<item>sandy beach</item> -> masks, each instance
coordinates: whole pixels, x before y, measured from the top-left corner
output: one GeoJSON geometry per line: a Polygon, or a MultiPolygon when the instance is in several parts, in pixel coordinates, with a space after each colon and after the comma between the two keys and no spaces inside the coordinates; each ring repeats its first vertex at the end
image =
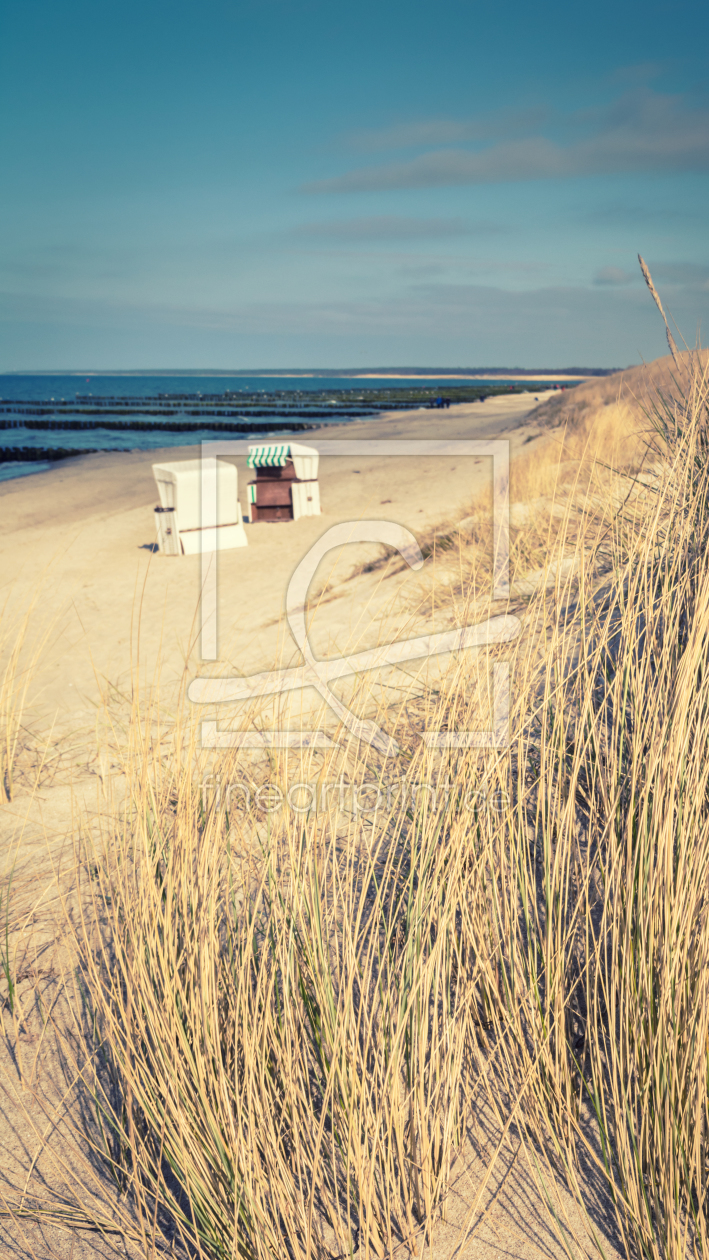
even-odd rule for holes
{"type": "MultiPolygon", "coordinates": [[[[152,463],[194,458],[200,448],[172,448],[156,451],[90,455],[65,462],[46,473],[6,482],[0,491],[0,551],[4,597],[20,608],[38,593],[42,622],[53,624],[29,706],[33,722],[63,730],[92,719],[106,682],[125,688],[138,651],[138,620],[140,624],[140,659],[149,676],[160,663],[162,681],[170,683],[182,674],[188,657],[197,662],[196,623],[200,582],[200,557],[155,555],[153,508],[157,500],[152,463]]],[[[465,516],[474,495],[490,482],[490,459],[359,456],[324,457],[319,466],[323,515],[289,523],[247,525],[248,546],[219,555],[220,654],[241,672],[271,667],[277,659],[288,663],[295,646],[284,637],[282,613],[288,579],[302,556],[330,525],[348,520],[383,519],[406,525],[418,537],[465,516]]],[[[314,446],[321,439],[489,438],[509,435],[512,453],[530,438],[528,415],[535,399],[526,394],[455,406],[442,413],[411,411],[318,430],[301,438],[314,446]]],[[[313,641],[320,653],[356,640],[365,646],[375,611],[359,584],[356,593],[341,586],[348,573],[381,550],[375,544],[348,547],[324,560],[314,586],[328,582],[330,596],[314,628],[313,641]]],[[[247,441],[234,442],[242,514],[247,514],[247,441]]]]}

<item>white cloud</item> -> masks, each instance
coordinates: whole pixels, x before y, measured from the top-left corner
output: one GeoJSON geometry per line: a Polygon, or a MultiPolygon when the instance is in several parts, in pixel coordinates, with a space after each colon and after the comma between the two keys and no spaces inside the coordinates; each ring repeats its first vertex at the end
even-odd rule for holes
{"type": "Polygon", "coordinates": [[[606,109],[570,116],[566,124],[576,136],[565,144],[542,134],[507,140],[477,149],[440,148],[405,161],[364,168],[306,185],[304,191],[312,193],[340,193],[531,180],[603,174],[709,169],[709,110],[688,108],[678,96],[663,95],[644,89],[622,97],[606,109]]]}

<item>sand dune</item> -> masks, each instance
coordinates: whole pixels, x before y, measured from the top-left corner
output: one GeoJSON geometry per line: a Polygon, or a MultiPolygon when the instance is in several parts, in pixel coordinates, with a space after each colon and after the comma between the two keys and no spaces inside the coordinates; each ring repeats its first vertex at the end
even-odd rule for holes
{"type": "MultiPolygon", "coordinates": [[[[571,390],[556,394],[542,403],[529,417],[546,427],[559,426],[567,417],[571,422],[607,406],[620,402],[630,406],[639,416],[657,394],[669,394],[685,374],[690,358],[690,351],[680,354],[680,368],[669,355],[648,363],[600,378],[590,378],[571,390]]],[[[705,371],[709,369],[709,349],[699,352],[705,371]]]]}

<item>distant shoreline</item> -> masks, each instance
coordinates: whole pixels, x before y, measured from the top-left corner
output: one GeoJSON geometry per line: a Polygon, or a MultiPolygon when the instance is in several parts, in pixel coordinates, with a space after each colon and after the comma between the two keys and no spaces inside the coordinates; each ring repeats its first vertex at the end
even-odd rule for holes
{"type": "MultiPolygon", "coordinates": [[[[500,380],[509,381],[560,381],[589,379],[589,375],[601,375],[611,374],[602,371],[584,374],[578,373],[509,373],[504,375],[500,374],[500,380]]],[[[416,379],[425,380],[469,380],[474,381],[481,380],[486,381],[498,379],[494,373],[481,374],[455,374],[449,373],[431,374],[415,373],[416,379]]],[[[411,379],[411,377],[392,373],[359,373],[355,379],[411,379]]]]}
{"type": "Polygon", "coordinates": [[[193,371],[160,369],[144,370],[34,370],[16,370],[0,372],[0,376],[55,377],[134,377],[147,378],[180,377],[207,378],[223,377],[227,378],[256,377],[267,379],[291,378],[356,379],[487,380],[503,379],[508,380],[576,380],[607,376],[623,369],[615,368],[513,369],[498,368],[486,369],[405,369],[399,368],[332,370],[238,370],[230,371],[222,369],[193,371]]]}

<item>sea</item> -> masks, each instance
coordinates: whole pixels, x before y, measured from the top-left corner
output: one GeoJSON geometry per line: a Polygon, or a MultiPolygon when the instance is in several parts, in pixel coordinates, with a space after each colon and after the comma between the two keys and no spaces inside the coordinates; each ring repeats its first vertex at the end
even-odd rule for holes
{"type": "Polygon", "coordinates": [[[547,387],[543,382],[491,379],[358,377],[182,375],[36,375],[0,374],[0,482],[48,470],[56,460],[90,452],[145,450],[194,444],[230,433],[244,438],[306,432],[325,424],[343,424],[391,410],[435,406],[441,399],[458,402],[520,389],[535,391],[547,387]]]}

